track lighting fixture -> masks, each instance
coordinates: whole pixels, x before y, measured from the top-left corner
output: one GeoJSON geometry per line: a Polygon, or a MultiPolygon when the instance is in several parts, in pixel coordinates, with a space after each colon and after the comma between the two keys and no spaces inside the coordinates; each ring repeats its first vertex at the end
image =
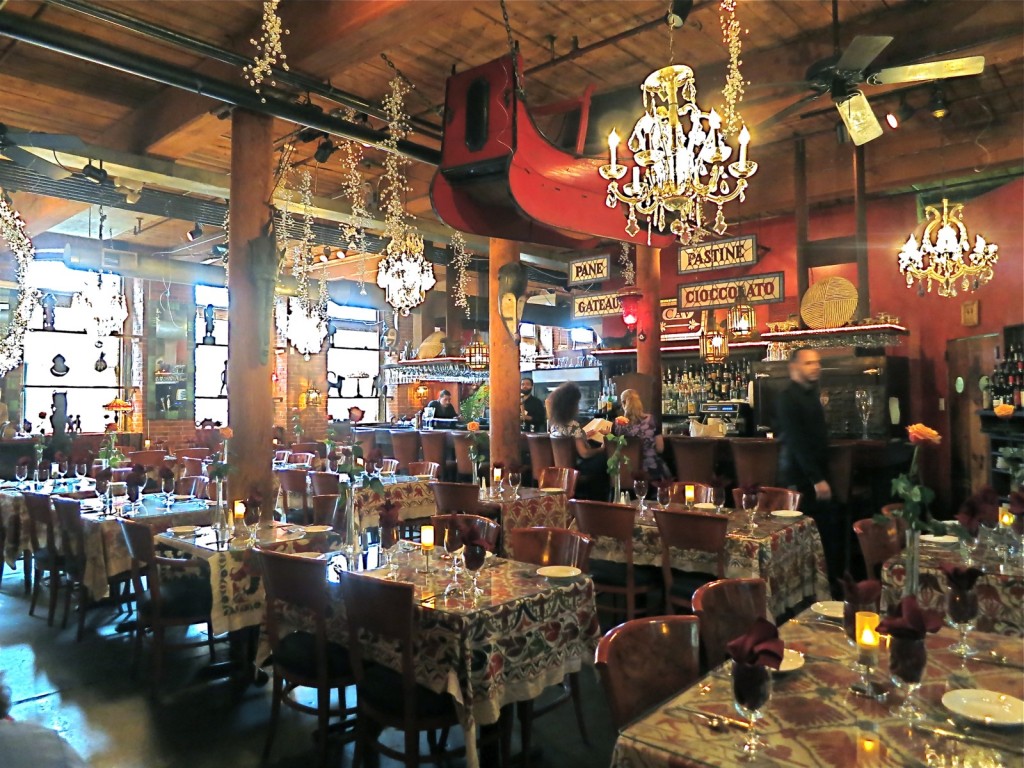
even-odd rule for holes
{"type": "Polygon", "coordinates": [[[228,245],[223,243],[214,245],[211,249],[211,255],[218,257],[223,257],[227,255],[228,251],[228,245]]]}
{"type": "Polygon", "coordinates": [[[324,244],[320,258],[320,262],[327,262],[330,258],[332,254],[332,250],[330,246],[324,244]]]}
{"type": "Polygon", "coordinates": [[[910,119],[916,113],[916,109],[909,105],[904,94],[900,99],[899,103],[895,111],[888,111],[885,117],[886,122],[892,130],[898,129],[900,125],[910,119]]]}
{"type": "Polygon", "coordinates": [[[322,164],[327,162],[336,149],[336,148],[330,138],[325,138],[319,144],[314,154],[314,160],[318,163],[322,164]]]}
{"type": "Polygon", "coordinates": [[[203,229],[200,223],[197,221],[192,229],[186,233],[186,237],[190,242],[194,242],[200,238],[203,234],[203,229]]]}
{"type": "Polygon", "coordinates": [[[97,184],[103,184],[107,182],[109,177],[108,173],[102,168],[102,160],[99,167],[93,165],[90,159],[81,172],[84,178],[97,184]]]}
{"type": "Polygon", "coordinates": [[[937,119],[941,119],[948,116],[949,108],[944,96],[942,88],[936,87],[932,92],[928,108],[932,115],[937,119]]]}

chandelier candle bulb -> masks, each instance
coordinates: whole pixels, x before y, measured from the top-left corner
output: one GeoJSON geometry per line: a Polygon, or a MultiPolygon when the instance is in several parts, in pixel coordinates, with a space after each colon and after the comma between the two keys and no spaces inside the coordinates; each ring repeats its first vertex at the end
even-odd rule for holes
{"type": "Polygon", "coordinates": [[[741,130],[738,137],[740,150],[738,162],[741,168],[741,169],[746,167],[747,159],[747,150],[750,139],[750,135],[746,126],[744,125],[741,130]]]}
{"type": "Polygon", "coordinates": [[[876,629],[881,619],[878,613],[871,612],[856,612],[855,617],[855,629],[858,651],[858,663],[868,668],[877,667],[880,641],[880,636],[876,629]]]}
{"type": "Polygon", "coordinates": [[[620,138],[614,129],[610,133],[608,139],[608,143],[610,155],[610,164],[613,166],[617,165],[617,148],[620,142],[620,138]]]}

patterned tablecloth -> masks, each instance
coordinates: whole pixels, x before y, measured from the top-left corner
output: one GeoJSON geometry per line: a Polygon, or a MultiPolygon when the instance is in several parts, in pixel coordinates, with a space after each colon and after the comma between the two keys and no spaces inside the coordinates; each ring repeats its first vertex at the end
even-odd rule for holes
{"type": "MultiPolygon", "coordinates": [[[[0,491],[0,527],[5,532],[6,538],[2,555],[6,564],[13,568],[17,558],[23,551],[31,551],[27,521],[27,511],[22,493],[15,486],[11,485],[0,491]]],[[[41,488],[40,492],[51,493],[54,487],[48,483],[41,488]]],[[[71,483],[68,488],[73,487],[71,483]]]]}
{"type": "MultiPolygon", "coordinates": [[[[156,536],[156,543],[207,561],[209,566],[213,603],[211,614],[213,633],[218,634],[260,625],[264,620],[265,596],[253,550],[243,540],[235,539],[226,544],[218,540],[213,529],[200,528],[195,535],[179,536],[166,532],[156,536]]],[[[289,552],[311,551],[320,552],[338,551],[341,547],[341,538],[333,532],[307,532],[300,526],[277,524],[259,532],[260,545],[265,548],[289,552]]]]}
{"type": "MultiPolygon", "coordinates": [[[[567,508],[566,493],[545,493],[533,488],[520,488],[518,498],[513,498],[511,491],[506,491],[503,497],[481,500],[481,506],[497,512],[503,531],[513,528],[541,526],[567,528],[570,524],[567,508]]],[[[514,553],[507,547],[507,537],[502,536],[502,554],[508,557],[514,557],[514,553]]]]}
{"type": "MultiPolygon", "coordinates": [[[[759,517],[755,532],[746,531],[744,513],[732,513],[726,543],[727,560],[726,578],[761,577],[767,582],[769,611],[776,617],[801,605],[806,599],[825,600],[830,594],[822,544],[818,530],[812,519],[806,516],[794,518],[759,517]]],[[[648,521],[638,522],[634,529],[634,561],[636,565],[662,566],[662,543],[660,534],[651,517],[648,521]]],[[[672,566],[677,569],[696,572],[716,573],[716,562],[713,556],[693,550],[672,550],[672,566]]],[[[625,563],[625,551],[618,541],[605,537],[597,537],[590,558],[625,563]]]]}
{"type": "MultiPolygon", "coordinates": [[[[803,618],[786,624],[780,631],[788,646],[809,653],[804,667],[785,675],[775,673],[772,696],[757,729],[769,745],[756,765],[848,768],[895,766],[1019,766],[1024,760],[1021,728],[1001,729],[963,722],[944,708],[940,700],[945,691],[963,687],[982,688],[1022,697],[1024,645],[997,635],[972,635],[988,651],[1008,656],[1010,666],[997,664],[992,654],[962,663],[947,650],[955,635],[949,628],[927,638],[928,659],[922,686],[914,696],[927,717],[913,729],[889,713],[890,703],[857,696],[849,688],[859,677],[850,669],[854,654],[839,626],[803,618]],[[962,735],[961,739],[935,734],[934,728],[962,735]]],[[[611,764],[614,768],[699,768],[741,765],[738,743],[743,732],[731,725],[714,730],[702,714],[739,718],[732,704],[729,661],[696,684],[621,731],[616,743],[611,764]]],[[[877,679],[889,690],[887,654],[883,649],[877,679]]]]}
{"type": "MultiPolygon", "coordinates": [[[[994,550],[984,548],[974,554],[975,564],[985,572],[974,586],[978,596],[979,614],[974,625],[978,630],[1005,635],[1024,636],[1024,569],[1018,560],[1005,566],[994,550]]],[[[942,562],[963,563],[959,548],[922,545],[920,551],[919,601],[926,607],[933,610],[944,611],[948,584],[945,576],[939,568],[942,562]]],[[[898,603],[905,581],[905,566],[902,556],[888,560],[882,567],[883,595],[883,606],[898,603]]]]}
{"type": "MultiPolygon", "coordinates": [[[[429,517],[436,513],[436,509],[433,492],[427,480],[417,480],[410,477],[400,477],[397,481],[384,483],[384,495],[377,494],[368,487],[361,487],[356,489],[355,508],[361,531],[378,527],[380,510],[386,499],[398,505],[399,517],[401,521],[429,517]]],[[[299,507],[297,494],[290,494],[289,507],[295,508],[299,507]]]]}

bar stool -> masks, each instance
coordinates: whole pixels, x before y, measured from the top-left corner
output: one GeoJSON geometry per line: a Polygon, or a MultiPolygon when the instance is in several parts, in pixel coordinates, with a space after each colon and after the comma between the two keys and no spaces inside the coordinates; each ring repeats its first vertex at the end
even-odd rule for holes
{"type": "Polygon", "coordinates": [[[780,441],[765,439],[742,438],[730,441],[730,446],[736,471],[737,483],[741,488],[755,485],[774,486],[776,482],[779,454],[781,446],[780,441]]]}
{"type": "Polygon", "coordinates": [[[719,441],[715,438],[675,436],[668,438],[675,464],[675,477],[681,481],[685,479],[693,480],[708,484],[714,476],[715,454],[719,441]]]}
{"type": "Polygon", "coordinates": [[[526,438],[529,452],[532,480],[534,485],[540,486],[540,479],[543,472],[546,468],[554,466],[554,460],[551,439],[547,433],[527,433],[526,438]]]}
{"type": "Polygon", "coordinates": [[[552,466],[575,468],[578,456],[575,442],[576,438],[569,436],[549,436],[552,452],[552,466]]]}
{"type": "Polygon", "coordinates": [[[472,433],[468,432],[453,432],[452,435],[456,461],[456,470],[457,480],[470,479],[473,475],[473,464],[470,458],[470,450],[473,440],[472,433]]]}
{"type": "Polygon", "coordinates": [[[419,438],[422,449],[422,461],[436,463],[440,470],[440,479],[448,479],[449,473],[447,443],[448,432],[438,431],[419,431],[419,438]]]}
{"type": "Polygon", "coordinates": [[[398,470],[402,475],[407,473],[409,464],[420,460],[420,437],[417,431],[392,430],[390,432],[392,443],[392,452],[394,457],[398,462],[398,470]]]}

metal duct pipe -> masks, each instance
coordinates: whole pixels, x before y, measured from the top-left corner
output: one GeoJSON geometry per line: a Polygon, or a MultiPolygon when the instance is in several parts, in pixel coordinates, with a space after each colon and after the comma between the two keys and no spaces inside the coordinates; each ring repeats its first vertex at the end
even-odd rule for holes
{"type": "MultiPolygon", "coordinates": [[[[155,58],[109,46],[101,42],[73,35],[60,28],[10,13],[0,14],[0,35],[170,86],[209,97],[225,103],[375,146],[386,151],[390,151],[382,142],[382,136],[379,132],[327,115],[312,105],[294,104],[270,95],[261,96],[250,89],[225,83],[155,58]]],[[[398,144],[396,152],[413,160],[436,166],[440,163],[440,152],[402,139],[398,144]]]]}
{"type": "MultiPolygon", "coordinates": [[[[100,7],[81,0],[49,0],[49,4],[77,12],[92,18],[110,23],[144,36],[184,48],[192,52],[238,68],[252,64],[251,58],[213,45],[183,33],[167,29],[109,8],[100,7]]],[[[277,81],[336,102],[385,121],[387,116],[380,107],[356,95],[340,90],[313,77],[295,71],[273,68],[273,78],[277,81]]],[[[418,132],[439,140],[442,136],[442,127],[413,116],[410,121],[418,132]]]]}

